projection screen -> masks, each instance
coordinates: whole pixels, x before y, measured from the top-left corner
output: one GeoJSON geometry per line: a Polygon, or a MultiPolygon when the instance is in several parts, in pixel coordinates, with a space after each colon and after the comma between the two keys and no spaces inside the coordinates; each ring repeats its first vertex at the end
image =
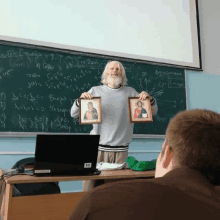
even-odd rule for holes
{"type": "Polygon", "coordinates": [[[20,1],[14,0],[9,0],[1,2],[0,25],[0,40],[16,42],[76,51],[88,53],[95,56],[103,56],[133,60],[140,62],[171,66],[187,69],[202,70],[199,31],[199,27],[198,4],[196,0],[110,0],[61,0],[40,0],[36,1],[24,0],[20,1]]]}

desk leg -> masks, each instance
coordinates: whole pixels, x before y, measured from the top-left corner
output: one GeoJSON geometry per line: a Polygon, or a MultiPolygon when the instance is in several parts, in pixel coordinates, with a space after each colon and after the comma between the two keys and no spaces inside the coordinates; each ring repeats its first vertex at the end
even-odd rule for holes
{"type": "Polygon", "coordinates": [[[11,220],[12,212],[11,208],[12,206],[12,197],[13,185],[9,184],[6,184],[5,194],[4,201],[4,209],[3,214],[4,212],[3,220],[11,220]]]}

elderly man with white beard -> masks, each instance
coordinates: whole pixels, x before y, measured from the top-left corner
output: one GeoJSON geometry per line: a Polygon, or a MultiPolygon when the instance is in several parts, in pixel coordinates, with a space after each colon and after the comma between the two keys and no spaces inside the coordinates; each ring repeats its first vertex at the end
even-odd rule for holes
{"type": "MultiPolygon", "coordinates": [[[[136,90],[132,88],[127,86],[127,80],[124,67],[120,62],[116,61],[111,61],[107,63],[102,75],[101,80],[103,85],[97,86],[92,87],[89,91],[81,94],[80,98],[88,99],[92,99],[94,97],[101,97],[102,107],[102,124],[93,124],[93,128],[90,134],[100,135],[100,139],[99,143],[98,152],[97,162],[117,163],[121,164],[125,162],[126,164],[125,168],[129,167],[126,161],[128,155],[128,151],[129,145],[132,139],[133,132],[133,128],[134,124],[130,123],[129,119],[128,104],[128,97],[139,97],[139,100],[145,100],[146,98],[150,98],[152,111],[152,115],[156,115],[158,110],[157,104],[155,99],[148,94],[147,91],[143,91],[139,94],[136,90]]],[[[88,191],[94,187],[102,184],[100,181],[90,180],[88,181],[83,181],[83,191],[88,191]]],[[[75,118],[79,116],[79,99],[76,99],[71,109],[71,117],[75,118]]]]}

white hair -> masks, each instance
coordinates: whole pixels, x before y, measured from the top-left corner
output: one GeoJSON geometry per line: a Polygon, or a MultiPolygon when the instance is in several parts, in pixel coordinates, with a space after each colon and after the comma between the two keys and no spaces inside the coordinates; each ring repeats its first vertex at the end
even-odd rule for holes
{"type": "Polygon", "coordinates": [[[119,68],[119,72],[120,70],[122,75],[122,84],[120,85],[124,86],[127,85],[127,80],[128,82],[126,75],[125,70],[122,64],[118,61],[109,61],[106,65],[104,70],[101,76],[101,83],[103,83],[105,85],[109,84],[107,82],[107,72],[108,68],[111,63],[117,63],[119,68]]]}

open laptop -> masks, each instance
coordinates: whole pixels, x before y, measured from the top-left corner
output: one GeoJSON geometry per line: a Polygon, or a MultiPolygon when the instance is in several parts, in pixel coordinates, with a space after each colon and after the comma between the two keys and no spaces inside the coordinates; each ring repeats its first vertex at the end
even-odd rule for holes
{"type": "Polygon", "coordinates": [[[35,158],[34,165],[34,169],[33,171],[34,175],[79,175],[94,174],[96,175],[101,173],[96,167],[100,135],[70,135],[38,134],[36,140],[35,158]]]}

